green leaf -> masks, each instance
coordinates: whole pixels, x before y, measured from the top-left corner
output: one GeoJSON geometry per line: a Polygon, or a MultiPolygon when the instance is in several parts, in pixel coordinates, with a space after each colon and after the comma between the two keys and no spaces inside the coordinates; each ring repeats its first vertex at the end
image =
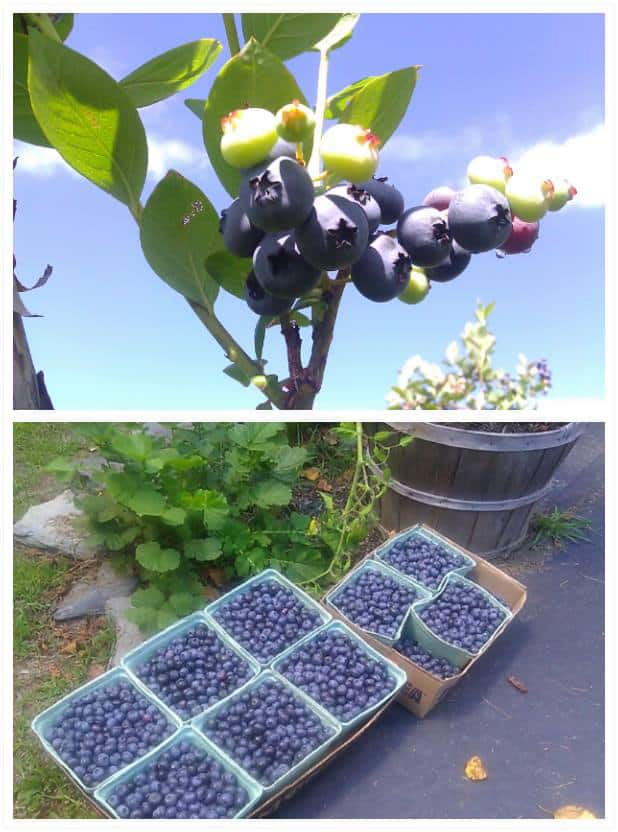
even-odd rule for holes
{"type": "Polygon", "coordinates": [[[283,483],[275,480],[267,480],[254,485],[252,492],[253,501],[259,508],[267,508],[273,506],[286,506],[290,502],[292,495],[291,488],[283,483]]]}
{"type": "Polygon", "coordinates": [[[154,632],[159,628],[157,622],[157,609],[150,607],[131,607],[126,612],[126,618],[136,624],[140,630],[146,633],[154,632]]]}
{"type": "Polygon", "coordinates": [[[167,548],[163,549],[157,541],[151,541],[137,546],[135,552],[137,561],[147,570],[161,573],[175,570],[178,566],[180,562],[180,553],[176,550],[172,548],[167,548]]]}
{"type": "Polygon", "coordinates": [[[208,38],[199,40],[176,47],[152,59],[135,70],[121,80],[120,84],[136,107],[144,107],[162,100],[191,85],[213,64],[222,49],[222,44],[215,39],[208,38]]]}
{"type": "Polygon", "coordinates": [[[202,605],[200,599],[188,592],[181,592],[170,595],[169,600],[169,604],[178,616],[183,617],[188,615],[196,610],[202,605]]]}
{"type": "Polygon", "coordinates": [[[163,495],[151,488],[144,487],[137,490],[126,502],[127,506],[133,511],[140,516],[146,515],[149,516],[159,516],[164,513],[166,505],[166,501],[163,495]]]}
{"type": "Polygon", "coordinates": [[[203,513],[204,521],[210,530],[216,530],[220,529],[229,515],[230,511],[227,499],[224,495],[214,491],[202,491],[203,503],[203,513]]]}
{"type": "Polygon", "coordinates": [[[193,113],[202,121],[204,114],[204,110],[206,102],[204,99],[185,99],[184,103],[187,108],[193,113]]]}
{"type": "Polygon", "coordinates": [[[272,52],[285,61],[311,48],[328,35],[341,20],[342,14],[297,13],[279,14],[255,13],[257,14],[246,13],[241,15],[242,29],[246,41],[253,37],[272,52]]]}
{"type": "Polygon", "coordinates": [[[202,562],[215,560],[220,557],[222,550],[222,545],[220,539],[209,537],[204,539],[195,539],[185,542],[183,549],[185,555],[194,560],[202,562]]]}
{"type": "Polygon", "coordinates": [[[141,531],[140,527],[136,526],[132,526],[119,532],[112,531],[104,533],[104,544],[106,548],[112,551],[120,551],[124,549],[140,535],[141,531]]]}
{"type": "Polygon", "coordinates": [[[158,589],[153,586],[136,590],[131,597],[131,602],[134,607],[148,607],[157,608],[162,606],[165,599],[163,593],[158,589]]]}
{"type": "Polygon", "coordinates": [[[118,454],[129,459],[137,461],[142,461],[146,459],[152,451],[153,442],[151,437],[143,433],[119,433],[114,434],[111,442],[111,446],[118,454]]]}
{"type": "Polygon", "coordinates": [[[252,267],[252,260],[248,258],[239,258],[226,251],[222,250],[209,255],[206,261],[206,270],[213,280],[228,292],[244,300],[246,279],[252,267]]]}
{"type": "Polygon", "coordinates": [[[167,509],[161,514],[161,518],[167,525],[176,526],[180,526],[184,524],[187,516],[186,512],[181,507],[172,507],[167,509]]]}
{"type": "Polygon", "coordinates": [[[317,549],[311,548],[296,548],[293,553],[277,553],[277,566],[271,562],[275,568],[280,568],[289,579],[295,582],[302,582],[311,580],[324,571],[325,565],[324,555],[317,549]]]}
{"type": "Polygon", "coordinates": [[[175,171],[169,171],[165,177],[158,183],[144,207],[140,225],[140,238],[143,251],[150,266],[162,279],[188,299],[209,308],[215,301],[218,291],[218,286],[208,273],[205,266],[206,259],[220,243],[218,228],[219,218],[211,203],[198,187],[175,171]]]}
{"type": "Polygon", "coordinates": [[[326,103],[325,118],[331,120],[340,118],[352,99],[372,81],[373,77],[367,77],[354,82],[328,98],[326,103]]]}
{"type": "Polygon", "coordinates": [[[351,98],[338,118],[341,122],[359,125],[372,131],[380,140],[383,146],[397,128],[406,113],[418,76],[418,66],[412,66],[407,68],[391,72],[381,76],[370,78],[351,98]]]}
{"type": "Polygon", "coordinates": [[[295,311],[290,314],[290,319],[296,322],[299,327],[303,327],[310,326],[312,323],[311,319],[299,311],[295,311]]]}
{"type": "Polygon", "coordinates": [[[52,16],[56,19],[52,21],[55,29],[62,41],[66,40],[73,29],[74,21],[74,14],[70,13],[60,13],[52,16]]]}
{"type": "Polygon", "coordinates": [[[272,316],[260,316],[255,328],[254,339],[254,347],[257,360],[262,360],[263,353],[266,330],[272,319],[272,316]]]}
{"type": "Polygon", "coordinates": [[[332,511],[334,507],[334,503],[332,495],[325,492],[319,492],[327,510],[332,511]]]}
{"type": "Polygon", "coordinates": [[[327,53],[344,45],[351,38],[354,28],[360,17],[360,14],[350,13],[340,15],[340,19],[330,32],[321,40],[314,45],[314,49],[327,53]]]}
{"type": "Polygon", "coordinates": [[[157,629],[162,630],[175,623],[179,617],[170,602],[167,602],[157,611],[156,620],[157,629]]]}
{"type": "Polygon", "coordinates": [[[306,462],[308,455],[307,449],[303,447],[298,447],[284,446],[278,451],[274,468],[276,472],[281,474],[296,471],[306,462]]]}
{"type": "Polygon", "coordinates": [[[241,384],[245,387],[249,387],[251,383],[250,377],[238,366],[235,364],[231,364],[223,369],[223,373],[241,384]]]}
{"type": "Polygon", "coordinates": [[[59,479],[66,482],[70,481],[74,476],[77,464],[66,459],[58,458],[49,463],[44,469],[47,472],[52,473],[59,479]]]}
{"type": "Polygon", "coordinates": [[[28,84],[32,109],[47,138],[69,165],[89,180],[137,212],[146,175],[148,154],[145,131],[137,111],[118,83],[96,64],[73,50],[33,30],[29,34],[30,58],[28,84]]]}
{"type": "Polygon", "coordinates": [[[51,146],[35,117],[31,106],[27,83],[28,67],[28,37],[24,34],[14,33],[13,38],[13,134],[15,138],[33,144],[47,147],[51,146]]]}
{"type": "MultiPolygon", "coordinates": [[[[214,82],[205,106],[203,121],[204,142],[212,165],[223,186],[232,197],[238,194],[242,173],[225,162],[220,151],[220,142],[222,134],[220,120],[231,111],[240,107],[259,107],[275,112],[282,106],[295,99],[307,103],[293,76],[276,55],[266,49],[252,38],[246,45],[221,68],[214,82]]],[[[311,155],[310,148],[306,148],[307,156],[311,155]]]]}

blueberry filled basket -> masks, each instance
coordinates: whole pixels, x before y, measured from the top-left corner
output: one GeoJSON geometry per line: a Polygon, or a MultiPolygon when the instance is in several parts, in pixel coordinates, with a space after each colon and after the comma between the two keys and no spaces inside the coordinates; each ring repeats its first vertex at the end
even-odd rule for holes
{"type": "Polygon", "coordinates": [[[239,766],[262,787],[264,794],[269,796],[278,792],[316,763],[337,740],[342,731],[340,723],[300,690],[274,671],[265,670],[247,686],[193,721],[192,725],[239,766]]]}
{"type": "Polygon", "coordinates": [[[269,667],[276,658],[306,635],[331,620],[330,614],[307,594],[274,569],[268,569],[236,587],[206,607],[206,613],[237,643],[264,667],[269,667]]]}
{"type": "Polygon", "coordinates": [[[386,645],[391,646],[399,639],[410,608],[413,603],[431,597],[430,592],[417,582],[378,561],[369,559],[364,561],[344,578],[326,597],[326,602],[357,627],[373,636],[386,645]]]}
{"type": "Polygon", "coordinates": [[[460,548],[428,528],[419,524],[394,536],[376,549],[372,557],[424,587],[431,593],[437,593],[451,574],[456,574],[465,576],[475,567],[475,560],[460,548]]]}
{"type": "Polygon", "coordinates": [[[172,710],[182,722],[186,722],[228,696],[254,678],[261,671],[258,663],[240,647],[214,622],[203,613],[197,612],[177,622],[149,639],[128,653],[122,660],[121,665],[132,677],[172,710]]]}

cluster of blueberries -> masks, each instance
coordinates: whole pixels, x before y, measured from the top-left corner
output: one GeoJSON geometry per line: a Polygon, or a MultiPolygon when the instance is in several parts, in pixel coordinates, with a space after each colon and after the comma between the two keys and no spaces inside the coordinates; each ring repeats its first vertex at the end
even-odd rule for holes
{"type": "Polygon", "coordinates": [[[72,701],[60,717],[51,727],[46,738],[60,758],[66,763],[87,787],[93,788],[114,773],[154,748],[175,731],[174,727],[155,705],[150,702],[125,679],[85,693],[72,701]]]}
{"type": "Polygon", "coordinates": [[[440,584],[443,578],[449,571],[464,566],[467,562],[462,556],[439,545],[426,540],[418,536],[413,535],[405,539],[397,541],[381,556],[384,561],[397,570],[413,578],[430,589],[436,589],[440,584]]]}
{"type": "Polygon", "coordinates": [[[155,694],[184,719],[196,716],[212,704],[222,699],[250,678],[253,673],[249,663],[229,648],[215,632],[204,624],[197,624],[184,634],[176,637],[168,643],[160,647],[136,672],[139,677],[155,694]]]}
{"type": "Polygon", "coordinates": [[[408,636],[403,636],[394,646],[395,650],[406,657],[411,661],[433,675],[445,680],[461,672],[445,658],[433,656],[416,641],[408,636]]]}
{"type": "Polygon", "coordinates": [[[181,740],[162,752],[139,773],[114,788],[106,799],[120,818],[143,819],[182,819],[197,818],[204,819],[233,818],[248,801],[248,794],[235,775],[204,751],[186,740],[181,740]]]}
{"type": "Polygon", "coordinates": [[[457,192],[439,188],[427,195],[424,204],[405,210],[403,194],[383,176],[355,184],[343,182],[316,196],[314,184],[306,168],[295,159],[296,145],[279,139],[265,160],[244,172],[239,197],[222,213],[220,227],[225,247],[236,256],[254,259],[246,281],[245,298],[251,310],[260,315],[278,315],[290,309],[294,300],[315,288],[323,272],[350,269],[351,278],[359,292],[372,301],[383,302],[402,296],[410,283],[413,266],[423,271],[427,281],[447,282],[461,274],[470,262],[471,254],[499,248],[511,234],[512,215],[505,195],[489,185],[472,184],[457,192]],[[380,230],[380,225],[395,227],[380,230]]]}
{"type": "Polygon", "coordinates": [[[268,663],[286,648],[322,624],[318,613],[300,600],[290,589],[272,578],[253,585],[231,598],[214,612],[214,618],[252,655],[261,663],[268,663]]]}
{"type": "Polygon", "coordinates": [[[361,570],[349,580],[345,584],[334,596],[331,601],[347,618],[362,628],[387,637],[393,637],[404,619],[412,603],[417,600],[418,594],[413,588],[369,566],[361,570]]]}
{"type": "Polygon", "coordinates": [[[333,735],[334,729],[327,725],[284,684],[274,679],[266,679],[258,683],[249,690],[233,698],[225,708],[205,720],[202,728],[208,737],[224,750],[263,786],[269,787],[333,735]]]}
{"type": "Polygon", "coordinates": [[[505,614],[499,609],[479,590],[457,581],[451,581],[445,586],[444,590],[419,611],[419,616],[431,631],[452,645],[463,648],[472,653],[478,652],[504,620],[505,614]]]}
{"type": "Polygon", "coordinates": [[[390,693],[395,685],[386,664],[372,657],[353,639],[346,634],[333,630],[326,629],[293,651],[278,667],[279,672],[319,703],[331,714],[343,722],[348,722],[366,709],[374,705],[390,693]]]}

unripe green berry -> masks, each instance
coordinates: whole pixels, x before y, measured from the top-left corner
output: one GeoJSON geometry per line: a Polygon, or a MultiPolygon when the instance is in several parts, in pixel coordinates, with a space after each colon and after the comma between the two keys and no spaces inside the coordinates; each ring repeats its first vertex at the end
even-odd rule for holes
{"type": "Polygon", "coordinates": [[[312,110],[304,105],[299,100],[295,100],[290,104],[285,105],[279,109],[276,115],[276,128],[279,136],[286,141],[298,143],[308,139],[311,135],[315,127],[315,116],[312,110]]]}
{"type": "Polygon", "coordinates": [[[505,193],[512,212],[515,216],[527,222],[535,222],[541,219],[547,211],[548,204],[554,189],[553,184],[550,180],[541,181],[526,174],[516,173],[507,181],[505,193]]]}
{"type": "Polygon", "coordinates": [[[554,186],[554,191],[549,197],[547,207],[548,210],[553,212],[558,211],[577,194],[577,189],[565,179],[551,179],[554,186]]]}
{"type": "Polygon", "coordinates": [[[326,170],[341,179],[347,180],[353,184],[359,184],[371,178],[374,174],[378,165],[378,153],[379,139],[369,131],[357,125],[343,124],[337,124],[324,133],[320,147],[320,154],[326,170]]]}
{"type": "Polygon", "coordinates": [[[490,186],[503,193],[504,193],[507,180],[512,176],[513,171],[505,157],[493,157],[485,155],[480,155],[471,160],[467,169],[467,175],[468,179],[471,184],[482,184],[490,186]]]}
{"type": "Polygon", "coordinates": [[[427,278],[424,270],[414,266],[410,271],[410,275],[408,284],[402,293],[398,297],[399,300],[410,305],[416,304],[422,301],[427,295],[430,289],[430,284],[427,278]]]}
{"type": "Polygon", "coordinates": [[[221,152],[225,161],[233,167],[242,169],[254,166],[266,158],[277,140],[276,121],[274,115],[267,110],[259,108],[236,109],[220,120],[223,133],[220,145],[221,152]]]}

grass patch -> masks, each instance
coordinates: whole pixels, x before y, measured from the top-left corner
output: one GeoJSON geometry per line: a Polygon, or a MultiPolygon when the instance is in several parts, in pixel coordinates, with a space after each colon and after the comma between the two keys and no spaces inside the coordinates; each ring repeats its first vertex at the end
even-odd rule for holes
{"type": "MultiPolygon", "coordinates": [[[[113,628],[104,616],[63,623],[54,622],[52,616],[54,606],[73,581],[96,569],[97,563],[73,561],[70,557],[42,554],[18,547],[14,553],[14,660],[16,664],[14,695],[14,816],[20,818],[94,818],[99,816],[60,769],[51,762],[30,730],[30,722],[35,715],[86,681],[93,666],[106,666],[115,636],[113,628]]],[[[87,451],[87,440],[79,434],[75,424],[20,423],[14,425],[14,515],[19,518],[31,505],[53,498],[65,488],[54,476],[45,474],[42,469],[55,458],[60,456],[75,457],[87,451]]]]}
{"type": "Polygon", "coordinates": [[[570,511],[562,511],[555,507],[553,511],[545,515],[535,515],[532,521],[532,539],[531,548],[537,548],[547,542],[559,547],[564,547],[567,543],[590,542],[586,534],[592,526],[591,521],[576,515],[570,511]]]}

